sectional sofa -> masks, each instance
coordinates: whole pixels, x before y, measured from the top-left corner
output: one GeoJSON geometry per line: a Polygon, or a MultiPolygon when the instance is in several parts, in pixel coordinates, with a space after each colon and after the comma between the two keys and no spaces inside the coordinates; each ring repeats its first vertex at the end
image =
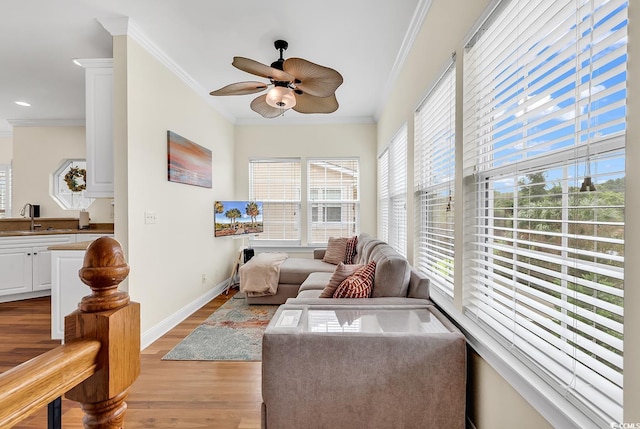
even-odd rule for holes
{"type": "Polygon", "coordinates": [[[325,250],[315,250],[313,259],[289,258],[281,264],[277,295],[247,298],[251,304],[282,304],[266,330],[263,339],[262,368],[262,429],[332,429],[445,428],[463,429],[465,425],[466,381],[466,342],[464,336],[429,300],[429,279],[411,267],[406,259],[387,244],[366,234],[360,234],[353,264],[367,264],[375,260],[375,273],[370,298],[320,298],[337,268],[335,264],[324,262],[325,250]],[[328,322],[324,332],[322,322],[325,313],[336,319],[328,322]],[[313,324],[314,315],[320,315],[320,332],[313,324]]]}
{"type": "MultiPolygon", "coordinates": [[[[429,299],[429,280],[423,275],[411,267],[408,261],[388,244],[363,232],[358,237],[355,257],[353,261],[356,264],[366,264],[372,261],[376,262],[374,281],[371,298],[380,298],[387,297],[429,299]]],[[[336,269],[336,265],[323,261],[326,249],[315,249],[313,258],[288,258],[280,266],[279,281],[276,294],[264,296],[249,296],[246,301],[250,304],[284,304],[289,298],[304,299],[310,299],[319,298],[323,290],[328,283],[336,269]]],[[[243,288],[241,271],[241,290],[243,288]]]]}

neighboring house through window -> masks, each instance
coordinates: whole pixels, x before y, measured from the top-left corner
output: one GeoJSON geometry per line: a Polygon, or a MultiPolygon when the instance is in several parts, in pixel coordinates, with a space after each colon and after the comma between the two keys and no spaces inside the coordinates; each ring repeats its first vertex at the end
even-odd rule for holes
{"type": "Polygon", "coordinates": [[[355,235],[359,232],[359,160],[355,158],[337,158],[335,159],[311,159],[307,160],[308,212],[308,243],[313,244],[326,243],[330,237],[347,237],[355,235]]]}

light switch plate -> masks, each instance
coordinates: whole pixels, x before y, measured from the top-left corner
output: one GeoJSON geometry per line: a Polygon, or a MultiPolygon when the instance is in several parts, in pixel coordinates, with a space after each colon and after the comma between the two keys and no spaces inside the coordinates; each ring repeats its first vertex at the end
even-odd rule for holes
{"type": "Polygon", "coordinates": [[[157,217],[156,212],[148,211],[149,212],[145,212],[145,224],[155,224],[157,221],[157,217]]]}

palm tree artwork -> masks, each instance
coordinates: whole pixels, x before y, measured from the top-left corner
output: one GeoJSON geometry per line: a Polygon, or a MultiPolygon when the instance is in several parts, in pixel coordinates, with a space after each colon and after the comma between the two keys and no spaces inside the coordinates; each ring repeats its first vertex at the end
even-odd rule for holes
{"type": "Polygon", "coordinates": [[[228,236],[246,234],[255,234],[263,232],[263,225],[262,216],[263,208],[261,202],[242,200],[237,201],[215,201],[214,206],[214,231],[216,237],[228,236]]]}

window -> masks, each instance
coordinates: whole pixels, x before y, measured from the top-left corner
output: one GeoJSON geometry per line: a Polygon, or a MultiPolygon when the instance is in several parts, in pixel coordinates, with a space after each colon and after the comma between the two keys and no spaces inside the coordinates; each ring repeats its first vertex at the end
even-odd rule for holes
{"type": "Polygon", "coordinates": [[[407,196],[407,128],[406,123],[392,139],[388,147],[380,156],[378,162],[379,175],[378,192],[379,222],[379,237],[405,257],[407,253],[407,216],[406,212],[407,196]]]}
{"type": "Polygon", "coordinates": [[[456,70],[453,61],[429,93],[415,114],[414,163],[414,176],[416,219],[417,230],[415,264],[417,269],[427,275],[430,279],[432,287],[439,289],[445,295],[453,300],[454,250],[454,211],[455,139],[455,98],[456,70]]]}
{"type": "Polygon", "coordinates": [[[11,168],[10,164],[0,164],[0,218],[10,217],[11,215],[11,168]]]}
{"type": "Polygon", "coordinates": [[[93,202],[94,198],[85,197],[86,181],[86,161],[83,159],[64,159],[51,176],[52,187],[50,196],[63,210],[83,210],[89,207],[93,202]]]}
{"type": "Polygon", "coordinates": [[[249,169],[249,194],[251,200],[263,202],[263,215],[264,231],[255,240],[265,244],[299,245],[301,237],[300,230],[301,176],[299,159],[258,159],[250,160],[249,169]]]}
{"type": "Polygon", "coordinates": [[[359,229],[359,161],[355,159],[310,159],[307,164],[308,186],[308,212],[309,222],[308,229],[308,243],[326,243],[330,237],[346,237],[356,235],[359,229]]]}
{"type": "Polygon", "coordinates": [[[465,312],[540,376],[601,427],[622,419],[624,260],[624,209],[625,169],[627,1],[615,0],[537,1],[515,0],[503,4],[468,49],[464,61],[464,132],[465,218],[465,259],[470,264],[465,276],[465,312]],[[586,187],[587,178],[596,186],[586,187]]]}

